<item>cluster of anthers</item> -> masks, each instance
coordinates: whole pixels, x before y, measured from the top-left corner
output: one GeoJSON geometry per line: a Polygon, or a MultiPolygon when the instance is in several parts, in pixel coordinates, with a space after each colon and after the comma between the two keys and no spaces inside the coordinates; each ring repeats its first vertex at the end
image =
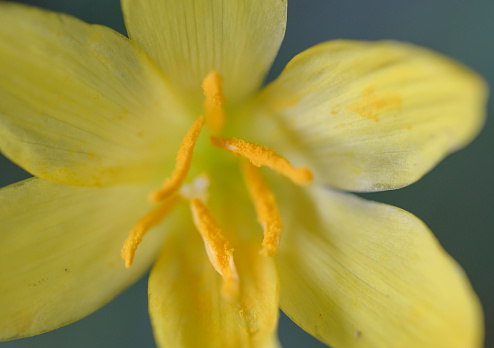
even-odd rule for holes
{"type": "MultiPolygon", "coordinates": [[[[146,232],[161,222],[177,204],[183,201],[189,202],[194,224],[202,237],[210,262],[223,279],[222,294],[226,297],[235,297],[238,292],[239,282],[233,256],[233,249],[212,215],[206,203],[209,181],[204,175],[195,179],[192,185],[183,185],[188,173],[192,160],[194,147],[204,125],[207,122],[213,133],[218,133],[223,127],[225,116],[224,108],[225,98],[222,92],[222,78],[217,72],[213,71],[205,77],[202,86],[205,97],[204,107],[208,118],[200,116],[188,130],[177,153],[175,169],[172,175],[165,180],[161,188],[150,193],[149,200],[160,205],[138,221],[125,241],[122,250],[122,256],[128,269],[132,264],[136,250],[146,232]]],[[[260,254],[266,257],[272,257],[278,252],[283,226],[274,195],[257,167],[266,166],[285,176],[295,183],[301,185],[309,184],[312,180],[312,172],[304,167],[294,168],[287,159],[267,147],[235,138],[228,138],[210,135],[210,143],[214,146],[244,158],[242,169],[245,182],[254,205],[258,221],[265,231],[260,254]]]]}

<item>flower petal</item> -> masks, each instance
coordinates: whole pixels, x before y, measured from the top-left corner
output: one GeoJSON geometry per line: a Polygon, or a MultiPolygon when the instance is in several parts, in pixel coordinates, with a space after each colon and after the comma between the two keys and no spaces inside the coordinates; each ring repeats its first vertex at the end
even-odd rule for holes
{"type": "MultiPolygon", "coordinates": [[[[391,189],[411,184],[421,177],[446,155],[464,146],[475,137],[483,123],[487,88],[481,78],[474,73],[454,62],[433,52],[408,44],[393,42],[364,42],[336,41],[321,44],[301,53],[288,64],[281,76],[264,90],[260,97],[266,112],[264,116],[275,121],[274,129],[265,131],[263,143],[272,142],[287,156],[289,146],[305,158],[299,162],[311,162],[318,180],[337,188],[356,191],[371,191],[391,189]],[[286,140],[285,150],[280,142],[282,137],[286,140]]],[[[263,128],[255,127],[257,133],[263,128]]]]}
{"type": "Polygon", "coordinates": [[[334,347],[381,347],[480,348],[482,344],[482,315],[479,303],[462,270],[440,246],[426,226],[410,213],[394,207],[361,199],[354,196],[322,189],[306,190],[285,187],[278,192],[285,232],[277,259],[281,286],[280,304],[283,311],[305,330],[322,341],[334,347]]]}
{"type": "MultiPolygon", "coordinates": [[[[129,269],[125,268],[121,255],[122,244],[138,218],[144,215],[148,209],[147,197],[148,187],[132,187],[90,188],[66,186],[34,178],[0,189],[0,309],[0,341],[37,334],[74,322],[98,309],[139,278],[149,267],[160,247],[163,234],[150,232],[139,247],[134,265],[129,269]]],[[[166,223],[173,223],[169,218],[166,223]]]]}
{"type": "Polygon", "coordinates": [[[177,134],[184,133],[189,122],[182,123],[180,109],[158,70],[143,53],[131,44],[129,40],[109,28],[86,24],[72,17],[12,3],[0,1],[0,149],[6,156],[33,174],[44,179],[72,185],[102,186],[139,180],[155,173],[157,165],[164,163],[155,160],[158,156],[169,157],[172,166],[176,148],[165,146],[171,141],[181,142],[177,134]]]}
{"type": "Polygon", "coordinates": [[[221,295],[222,279],[210,263],[198,232],[189,222],[166,240],[164,248],[150,275],[149,284],[149,310],[156,340],[159,347],[279,347],[276,332],[278,316],[278,296],[279,292],[277,275],[273,260],[259,255],[261,238],[256,245],[245,242],[235,246],[234,260],[240,281],[240,291],[237,299],[227,299],[221,295]]]}
{"type": "Polygon", "coordinates": [[[122,0],[122,6],[129,37],[148,53],[170,79],[192,98],[202,102],[201,83],[208,73],[214,70],[224,77],[223,90],[228,102],[234,102],[247,96],[260,86],[276,55],[284,35],[286,24],[286,0],[122,0]]]}

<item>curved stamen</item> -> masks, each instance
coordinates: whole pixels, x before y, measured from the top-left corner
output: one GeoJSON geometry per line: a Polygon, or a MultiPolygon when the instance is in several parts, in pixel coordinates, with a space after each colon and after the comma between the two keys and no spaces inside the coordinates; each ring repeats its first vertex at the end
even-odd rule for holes
{"type": "Polygon", "coordinates": [[[256,167],[266,166],[287,177],[295,183],[297,184],[304,185],[309,184],[312,180],[312,173],[308,168],[304,167],[294,168],[288,160],[266,146],[260,145],[235,138],[227,138],[211,136],[210,140],[213,145],[234,154],[238,155],[247,159],[256,167]]]}
{"type": "Polygon", "coordinates": [[[129,234],[129,235],[125,241],[121,253],[122,257],[125,261],[125,267],[127,268],[131,267],[137,247],[140,244],[145,233],[158,224],[169,214],[172,209],[182,198],[178,195],[174,195],[154,209],[153,211],[139,220],[129,234]]]}
{"type": "Polygon", "coordinates": [[[179,189],[186,177],[191,164],[193,152],[195,145],[205,121],[205,116],[200,116],[189,129],[182,142],[176,158],[176,165],[172,176],[165,180],[161,188],[150,193],[149,198],[151,201],[156,202],[163,200],[179,189]]]}
{"type": "Polygon", "coordinates": [[[222,295],[228,298],[233,298],[238,294],[239,288],[239,280],[233,258],[233,250],[224,235],[222,231],[218,226],[207,206],[200,199],[191,199],[190,206],[194,223],[201,235],[203,239],[208,257],[215,270],[222,276],[223,280],[222,291],[222,295]]]}
{"type": "Polygon", "coordinates": [[[205,97],[204,106],[206,110],[209,124],[211,128],[214,132],[219,132],[222,128],[224,123],[225,117],[223,106],[226,101],[225,97],[223,96],[221,82],[222,84],[222,78],[220,74],[215,71],[211,71],[205,78],[202,83],[202,87],[205,97]]]}
{"type": "Polygon", "coordinates": [[[263,248],[260,252],[261,255],[269,257],[276,255],[279,249],[283,226],[274,195],[258,169],[249,163],[248,162],[244,162],[242,167],[245,181],[251,197],[254,203],[258,221],[264,229],[264,238],[262,244],[263,248]]]}

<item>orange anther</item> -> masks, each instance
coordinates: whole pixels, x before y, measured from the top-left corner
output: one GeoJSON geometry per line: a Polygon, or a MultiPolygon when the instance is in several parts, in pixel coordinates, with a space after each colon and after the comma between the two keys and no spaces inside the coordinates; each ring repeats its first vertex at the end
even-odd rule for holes
{"type": "Polygon", "coordinates": [[[200,116],[189,129],[184,138],[180,146],[176,159],[176,165],[172,176],[166,179],[161,188],[150,193],[149,199],[154,202],[160,201],[166,198],[175,192],[180,188],[188,173],[192,160],[193,152],[195,145],[205,121],[204,116],[200,116]]]}
{"type": "Polygon", "coordinates": [[[169,214],[171,210],[180,200],[180,196],[175,195],[161,204],[148,214],[139,220],[129,234],[129,235],[125,241],[121,253],[122,257],[125,261],[126,268],[128,268],[132,265],[135,253],[139,244],[140,244],[145,233],[158,224],[169,214]]]}
{"type": "Polygon", "coordinates": [[[222,78],[220,74],[215,71],[211,71],[204,79],[202,85],[203,90],[205,97],[204,106],[206,110],[208,118],[209,123],[211,128],[214,132],[218,132],[222,129],[224,122],[225,117],[224,112],[223,106],[226,101],[225,97],[223,96],[221,84],[222,84],[222,78]]]}
{"type": "Polygon", "coordinates": [[[244,161],[243,169],[244,179],[254,204],[258,220],[264,230],[264,238],[262,243],[263,249],[260,251],[261,255],[270,257],[276,255],[279,249],[283,226],[274,195],[258,169],[249,163],[244,161]]]}
{"type": "Polygon", "coordinates": [[[239,280],[233,258],[233,249],[217,224],[207,206],[200,199],[191,199],[190,206],[194,223],[201,235],[203,239],[208,257],[215,270],[223,277],[222,295],[228,298],[233,298],[238,294],[239,286],[239,280]]]}
{"type": "Polygon", "coordinates": [[[312,180],[312,173],[308,168],[302,167],[296,168],[292,166],[288,160],[266,146],[260,145],[235,138],[229,138],[217,137],[211,136],[210,140],[213,145],[219,148],[224,149],[231,153],[238,155],[247,159],[256,167],[266,166],[287,177],[295,183],[297,184],[304,185],[309,184],[312,180]]]}

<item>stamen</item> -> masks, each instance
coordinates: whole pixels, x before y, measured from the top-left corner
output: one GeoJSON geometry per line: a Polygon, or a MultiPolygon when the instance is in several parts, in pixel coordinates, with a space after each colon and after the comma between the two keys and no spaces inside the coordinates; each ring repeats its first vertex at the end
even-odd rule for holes
{"type": "Polygon", "coordinates": [[[245,181],[254,204],[258,220],[264,230],[264,238],[262,244],[263,248],[260,252],[261,255],[271,257],[277,254],[279,248],[283,226],[274,195],[258,169],[249,163],[245,161],[242,167],[245,181]]]}
{"type": "Polygon", "coordinates": [[[224,149],[231,153],[238,155],[247,159],[256,167],[266,166],[289,178],[292,181],[297,184],[304,185],[309,184],[312,180],[312,173],[308,168],[304,167],[294,168],[288,160],[267,147],[235,138],[227,138],[210,136],[210,140],[213,145],[219,148],[224,149]]]}
{"type": "Polygon", "coordinates": [[[211,71],[204,79],[202,85],[203,91],[206,98],[205,99],[204,106],[207,112],[208,117],[208,121],[211,127],[214,132],[218,132],[222,129],[224,122],[225,118],[223,106],[226,100],[222,93],[222,86],[221,88],[222,79],[221,75],[215,71],[211,71]]]}
{"type": "Polygon", "coordinates": [[[163,200],[179,189],[186,177],[191,164],[193,152],[195,145],[205,121],[205,116],[200,116],[189,129],[184,138],[180,146],[176,159],[176,165],[172,176],[166,179],[160,189],[150,193],[149,198],[151,201],[156,202],[163,200]]]}
{"type": "Polygon", "coordinates": [[[125,261],[125,267],[127,268],[131,267],[137,247],[140,244],[145,233],[158,224],[169,214],[171,210],[182,198],[178,195],[174,195],[157,207],[150,213],[139,220],[129,234],[129,235],[125,241],[121,253],[122,257],[125,261]]]}
{"type": "Polygon", "coordinates": [[[203,239],[208,257],[215,270],[223,277],[222,294],[227,298],[233,298],[238,294],[239,288],[239,280],[233,258],[233,251],[223,233],[215,221],[207,206],[200,199],[191,199],[190,205],[194,223],[196,227],[199,231],[203,239]]]}

